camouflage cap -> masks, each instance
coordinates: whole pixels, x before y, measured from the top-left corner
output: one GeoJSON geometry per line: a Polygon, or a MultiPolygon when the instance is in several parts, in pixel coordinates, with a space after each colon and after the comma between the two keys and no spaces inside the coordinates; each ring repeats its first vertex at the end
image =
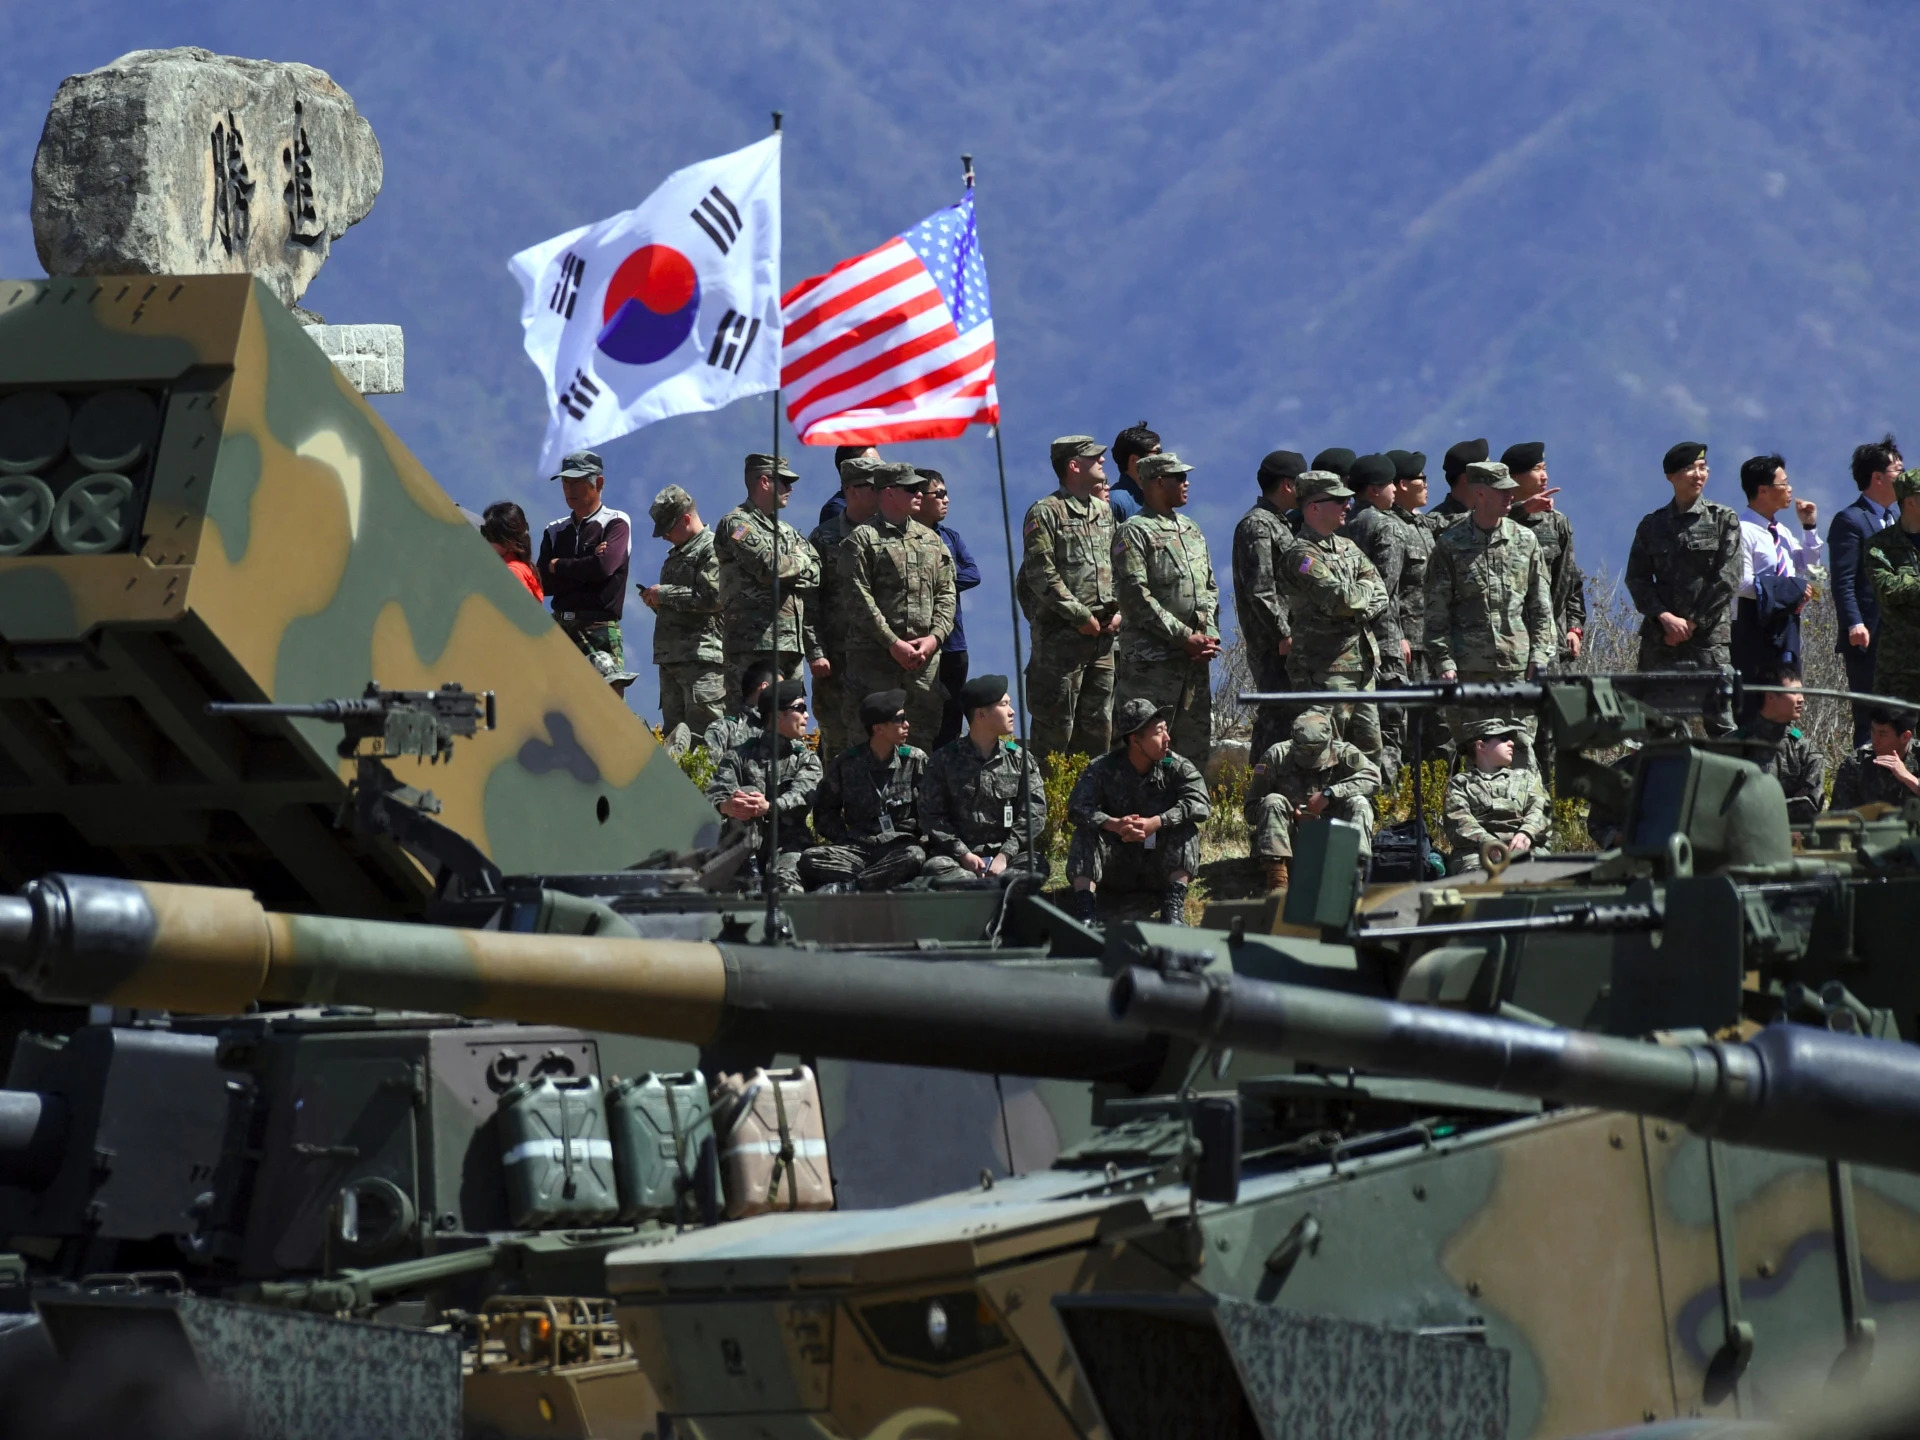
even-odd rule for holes
{"type": "Polygon", "coordinates": [[[1334,744],[1335,732],[1331,718],[1322,711],[1308,710],[1296,717],[1291,729],[1291,740],[1295,751],[1301,758],[1324,757],[1334,744]]]}
{"type": "Polygon", "coordinates": [[[885,463],[873,455],[854,455],[841,462],[837,468],[844,488],[870,488],[875,485],[877,473],[885,463]]]}
{"type": "Polygon", "coordinates": [[[559,479],[604,476],[604,466],[601,456],[593,450],[581,449],[569,453],[564,457],[561,469],[553,478],[559,479]]]}
{"type": "Polygon", "coordinates": [[[1518,482],[1514,480],[1507,466],[1499,462],[1489,461],[1472,462],[1464,468],[1461,478],[1466,482],[1484,484],[1495,490],[1510,490],[1518,488],[1518,482]]]}
{"type": "Polygon", "coordinates": [[[784,459],[761,453],[753,453],[746,456],[744,467],[745,476],[749,479],[758,474],[771,473],[781,480],[797,481],[798,475],[787,463],[784,459]]]}
{"type": "Polygon", "coordinates": [[[914,489],[923,487],[929,483],[928,477],[919,473],[915,467],[906,462],[881,462],[876,465],[871,483],[878,489],[897,488],[914,489]]]}
{"type": "Polygon", "coordinates": [[[1910,469],[1905,471],[1893,482],[1893,492],[1896,503],[1907,498],[1920,497],[1920,469],[1910,469]]]}
{"type": "Polygon", "coordinates": [[[1136,697],[1125,702],[1116,709],[1111,726],[1111,735],[1116,747],[1129,736],[1146,728],[1156,721],[1169,718],[1173,712],[1171,706],[1155,706],[1153,702],[1143,697],[1136,697]]]}
{"type": "Polygon", "coordinates": [[[1073,435],[1056,438],[1049,444],[1050,459],[1055,462],[1076,457],[1094,457],[1104,454],[1108,447],[1087,435],[1073,435]]]}
{"type": "Polygon", "coordinates": [[[656,538],[665,536],[667,532],[681,517],[695,509],[695,503],[692,496],[683,488],[677,485],[669,485],[658,493],[649,507],[649,514],[654,524],[653,533],[656,538]]]}
{"type": "Polygon", "coordinates": [[[1296,481],[1296,495],[1302,505],[1314,500],[1339,499],[1351,499],[1354,492],[1348,488],[1341,476],[1331,471],[1309,470],[1300,475],[1296,481]]]}
{"type": "Polygon", "coordinates": [[[1465,740],[1501,738],[1522,733],[1524,728],[1521,723],[1510,717],[1497,715],[1483,717],[1466,722],[1460,728],[1460,737],[1465,740]]]}
{"type": "Polygon", "coordinates": [[[1176,453],[1164,452],[1143,457],[1138,460],[1135,473],[1141,482],[1164,477],[1184,475],[1192,471],[1193,467],[1182,461],[1176,453]]]}

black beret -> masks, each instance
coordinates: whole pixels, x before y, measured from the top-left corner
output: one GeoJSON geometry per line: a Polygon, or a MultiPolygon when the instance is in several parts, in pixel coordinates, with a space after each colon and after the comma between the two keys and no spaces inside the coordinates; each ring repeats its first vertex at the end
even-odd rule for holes
{"type": "Polygon", "coordinates": [[[1485,438],[1458,442],[1446,451],[1443,462],[1444,473],[1449,483],[1456,481],[1469,464],[1486,461],[1489,457],[1489,445],[1485,438]]]}
{"type": "Polygon", "coordinates": [[[1383,454],[1370,454],[1356,458],[1348,477],[1349,485],[1354,488],[1392,483],[1397,479],[1395,463],[1383,454]]]}
{"type": "Polygon", "coordinates": [[[1515,476],[1533,468],[1544,461],[1545,442],[1535,441],[1518,443],[1510,446],[1502,453],[1501,460],[1515,476]]]}
{"type": "Polygon", "coordinates": [[[989,674],[972,678],[962,687],[959,697],[959,703],[963,715],[969,715],[978,708],[994,706],[1009,693],[1009,683],[1006,676],[989,674]]]}
{"type": "Polygon", "coordinates": [[[1347,479],[1356,456],[1353,450],[1341,447],[1332,447],[1322,451],[1314,458],[1311,468],[1315,470],[1330,472],[1347,479]]]}
{"type": "Polygon", "coordinates": [[[1388,458],[1394,462],[1396,480],[1407,480],[1421,477],[1425,474],[1426,456],[1421,452],[1411,452],[1396,449],[1386,452],[1388,458]]]}
{"type": "Polygon", "coordinates": [[[859,714],[862,725],[870,732],[875,726],[891,722],[903,717],[907,701],[906,691],[896,688],[867,695],[861,704],[859,714]]]}
{"type": "Polygon", "coordinates": [[[775,710],[784,710],[796,701],[804,701],[807,697],[805,684],[797,680],[786,680],[762,692],[760,706],[763,719],[770,718],[775,710]]]}
{"type": "Polygon", "coordinates": [[[1689,441],[1683,441],[1671,447],[1666,453],[1663,460],[1663,472],[1670,475],[1687,469],[1697,460],[1707,453],[1709,447],[1704,443],[1689,441]]]}
{"type": "Polygon", "coordinates": [[[1286,450],[1275,450],[1263,458],[1258,469],[1259,477],[1269,480],[1295,479],[1309,467],[1300,453],[1286,450]]]}

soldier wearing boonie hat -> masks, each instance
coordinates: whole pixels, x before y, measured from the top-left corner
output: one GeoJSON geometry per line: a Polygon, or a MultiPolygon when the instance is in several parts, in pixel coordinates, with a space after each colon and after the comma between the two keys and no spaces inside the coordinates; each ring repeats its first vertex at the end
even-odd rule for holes
{"type": "Polygon", "coordinates": [[[637,676],[625,669],[621,624],[630,559],[631,523],[625,512],[603,505],[604,467],[600,456],[590,449],[568,452],[553,479],[560,480],[570,514],[545,526],[535,567],[551,604],[555,620],[614,689],[622,694],[637,676]]]}
{"type": "Polygon", "coordinates": [[[801,854],[798,874],[809,889],[877,891],[890,889],[918,876],[927,857],[919,816],[918,792],[929,760],[926,751],[911,744],[906,692],[898,688],[866,695],[858,709],[866,736],[830,759],[814,799],[813,827],[822,842],[801,854]]]}
{"type": "Polygon", "coordinates": [[[1096,914],[1096,892],[1117,893],[1148,891],[1158,903],[1164,924],[1184,925],[1188,886],[1201,861],[1198,827],[1211,813],[1203,774],[1189,758],[1173,752],[1166,723],[1172,712],[1145,698],[1134,698],[1121,704],[1114,717],[1114,749],[1090,762],[1073,787],[1066,810],[1074,829],[1066,866],[1079,919],[1092,924],[1096,914]]]}
{"type": "Polygon", "coordinates": [[[821,581],[808,609],[813,645],[818,647],[821,658],[812,664],[814,701],[822,754],[835,755],[860,737],[847,727],[846,655],[850,592],[845,574],[843,544],[849,534],[878,515],[878,495],[874,481],[883,462],[869,451],[851,454],[837,464],[844,504],[825,516],[809,537],[821,563],[821,581]]]}
{"type": "Polygon", "coordinates": [[[823,662],[826,656],[813,632],[811,607],[823,573],[818,552],[794,527],[776,517],[787,504],[797,475],[784,459],[755,452],[744,459],[747,497],[715,526],[715,547],[720,567],[720,598],[729,708],[738,705],[741,675],[756,658],[773,661],[779,680],[801,680],[806,661],[823,662]],[[776,553],[778,557],[780,612],[774,613],[773,594],[776,553]]]}
{"type": "Polygon", "coordinates": [[[1539,852],[1551,823],[1551,806],[1538,771],[1514,765],[1515,744],[1525,728],[1510,716],[1485,716],[1462,724],[1459,731],[1467,763],[1449,780],[1443,801],[1444,828],[1450,848],[1449,874],[1481,868],[1480,847],[1494,840],[1507,846],[1513,859],[1523,859],[1539,852]]]}
{"type": "Polygon", "coordinates": [[[1880,530],[1864,545],[1860,563],[1871,581],[1880,609],[1873,690],[1920,705],[1920,549],[1915,542],[1920,533],[1920,470],[1907,469],[1893,481],[1893,495],[1897,513],[1897,522],[1880,530]]]}
{"type": "Polygon", "coordinates": [[[1262,864],[1268,889],[1285,889],[1290,882],[1290,862],[1299,825],[1318,819],[1341,819],[1357,826],[1363,831],[1362,854],[1369,855],[1374,821],[1371,797],[1380,789],[1380,771],[1355,745],[1340,740],[1331,717],[1320,709],[1305,711],[1294,720],[1289,737],[1255,759],[1242,812],[1252,834],[1252,856],[1262,864]]]}
{"type": "Polygon", "coordinates": [[[1114,648],[1121,617],[1113,566],[1115,517],[1109,504],[1095,493],[1107,478],[1106,447],[1089,435],[1068,435],[1052,440],[1048,454],[1059,487],[1027,509],[1022,528],[1023,552],[1016,588],[1020,606],[1030,625],[1031,649],[1026,673],[1030,744],[1036,757],[1076,753],[1098,755],[1108,748],[1115,673],[1114,648]]]}
{"type": "Polygon", "coordinates": [[[653,659],[658,670],[662,724],[669,750],[678,755],[725,715],[724,651],[721,638],[718,561],[712,530],[703,524],[692,496],[679,485],[669,485],[659,492],[648,509],[655,538],[667,538],[672,544],[655,585],[639,587],[642,600],[654,613],[653,659]]]}
{"type": "MultiPolygon", "coordinates": [[[[1296,481],[1303,516],[1300,543],[1283,577],[1288,591],[1293,634],[1286,661],[1291,690],[1335,690],[1361,692],[1373,690],[1381,662],[1379,628],[1394,623],[1384,618],[1393,601],[1378,570],[1354,542],[1340,533],[1353,492],[1339,475],[1332,471],[1309,470],[1296,481]]],[[[1337,731],[1370,756],[1379,757],[1382,743],[1377,706],[1358,700],[1335,708],[1331,714],[1337,731]]]]}
{"type": "Polygon", "coordinates": [[[1170,710],[1173,748],[1204,770],[1212,749],[1211,665],[1221,648],[1218,626],[1219,593],[1205,537],[1196,523],[1177,510],[1186,503],[1189,466],[1171,451],[1144,456],[1135,466],[1146,507],[1117,530],[1114,543],[1115,572],[1123,619],[1117,650],[1116,702],[1140,698],[1170,710]]]}

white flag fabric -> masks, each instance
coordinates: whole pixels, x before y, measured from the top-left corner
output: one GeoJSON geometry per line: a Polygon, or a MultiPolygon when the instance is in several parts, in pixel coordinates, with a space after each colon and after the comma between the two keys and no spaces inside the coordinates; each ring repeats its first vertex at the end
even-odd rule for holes
{"type": "Polygon", "coordinates": [[[523,287],[524,348],[546,378],[551,412],[540,464],[551,474],[568,451],[592,446],[670,416],[710,410],[777,388],[781,355],[779,134],[742,149],[677,171],[636,208],[515,254],[509,268],[523,287]]]}

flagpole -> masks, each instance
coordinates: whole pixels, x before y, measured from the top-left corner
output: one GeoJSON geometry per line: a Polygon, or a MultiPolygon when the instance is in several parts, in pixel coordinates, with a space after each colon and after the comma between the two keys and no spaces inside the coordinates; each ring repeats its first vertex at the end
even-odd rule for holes
{"type": "MultiPolygon", "coordinates": [[[[763,876],[765,910],[762,944],[779,944],[784,929],[778,909],[775,871],[779,857],[779,809],[780,778],[779,691],[785,679],[781,647],[781,526],[778,470],[780,458],[780,390],[777,383],[773,403],[772,457],[775,471],[770,475],[773,503],[772,631],[774,667],[772,686],[773,707],[768,717],[767,744],[769,763],[769,846],[763,876]]],[[[781,133],[783,112],[775,109],[772,114],[772,134],[781,133]]]]}
{"type": "MultiPolygon", "coordinates": [[[[1000,497],[1003,515],[1003,538],[1006,556],[1015,663],[1013,680],[1017,701],[1018,724],[1022,756],[1021,780],[1026,833],[1026,860],[1029,877],[1036,872],[1034,819],[1029,796],[1032,759],[1028,736],[1028,714],[1024,680],[1024,661],[1020,633],[1021,616],[1018,602],[1017,577],[1013,551],[1010,502],[1006,475],[1001,424],[997,414],[992,429],[995,445],[1000,497]]],[[[965,187],[970,194],[976,189],[972,154],[962,154],[965,187]]]]}

